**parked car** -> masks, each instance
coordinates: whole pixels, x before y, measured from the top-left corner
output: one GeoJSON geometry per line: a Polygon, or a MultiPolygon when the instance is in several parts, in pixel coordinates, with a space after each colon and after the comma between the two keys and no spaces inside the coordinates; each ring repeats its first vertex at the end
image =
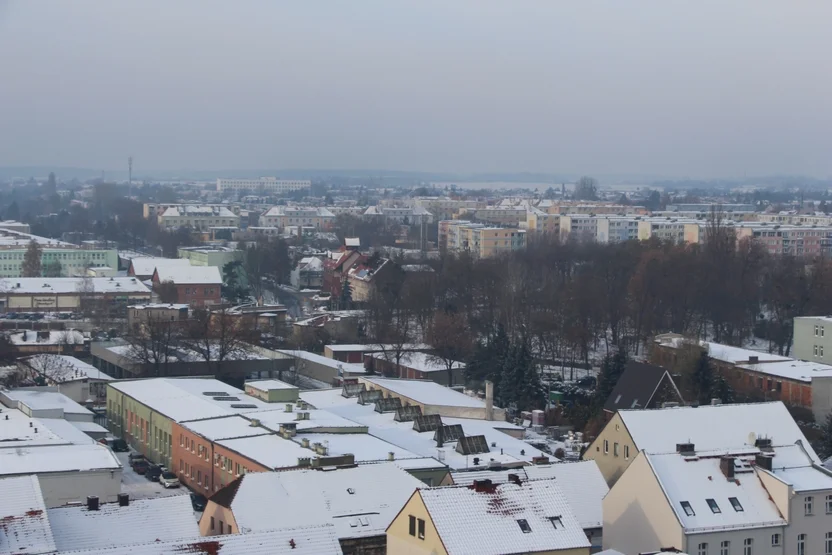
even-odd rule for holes
{"type": "Polygon", "coordinates": [[[181,485],[179,480],[176,474],[169,471],[167,471],[162,473],[159,479],[160,484],[166,489],[171,488],[177,488],[181,485]]]}
{"type": "Polygon", "coordinates": [[[43,320],[44,318],[44,314],[40,313],[34,313],[30,315],[30,319],[34,321],[37,320],[43,320]]]}
{"type": "Polygon", "coordinates": [[[163,473],[164,466],[152,464],[149,465],[145,475],[146,478],[151,481],[159,481],[160,477],[163,473]]]}
{"type": "Polygon", "coordinates": [[[205,509],[207,504],[207,500],[205,496],[197,493],[192,492],[190,495],[193,510],[197,512],[203,512],[205,509]]]}
{"type": "Polygon", "coordinates": [[[58,314],[58,318],[62,320],[66,320],[70,319],[71,315],[70,313],[63,312],[58,314]]]}
{"type": "Polygon", "coordinates": [[[5,315],[6,320],[7,319],[17,319],[18,317],[18,313],[14,312],[10,312],[5,315]]]}
{"type": "Polygon", "coordinates": [[[144,475],[148,470],[151,464],[145,459],[135,459],[131,464],[132,468],[137,474],[144,475]]]}
{"type": "Polygon", "coordinates": [[[122,439],[114,439],[111,443],[111,447],[114,452],[129,452],[129,447],[126,441],[122,439]]]}
{"type": "Polygon", "coordinates": [[[139,459],[143,459],[145,458],[143,454],[142,454],[138,452],[134,451],[129,453],[128,458],[129,461],[132,466],[133,461],[139,459]]]}

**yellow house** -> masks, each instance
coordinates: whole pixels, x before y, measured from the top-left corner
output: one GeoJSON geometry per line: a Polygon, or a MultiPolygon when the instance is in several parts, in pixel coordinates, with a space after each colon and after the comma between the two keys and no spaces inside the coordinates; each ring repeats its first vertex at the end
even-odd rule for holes
{"type": "Polygon", "coordinates": [[[744,447],[754,449],[755,437],[771,437],[779,444],[793,444],[799,440],[804,444],[814,460],[819,460],[783,403],[777,402],[703,406],[697,407],[671,407],[659,409],[635,410],[618,410],[583,454],[583,460],[595,460],[603,476],[611,486],[615,483],[633,461],[638,453],[645,450],[651,453],[674,453],[680,444],[694,444],[698,453],[712,453],[744,447]]]}
{"type": "Polygon", "coordinates": [[[399,555],[453,555],[459,553],[475,553],[479,555],[530,554],[589,555],[590,544],[555,480],[515,481],[496,485],[489,480],[479,480],[468,486],[456,486],[416,490],[387,529],[387,552],[399,555]]]}

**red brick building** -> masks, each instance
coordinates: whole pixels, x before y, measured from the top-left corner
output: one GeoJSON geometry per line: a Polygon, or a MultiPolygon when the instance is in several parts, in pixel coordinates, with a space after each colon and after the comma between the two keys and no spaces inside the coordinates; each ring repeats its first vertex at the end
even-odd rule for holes
{"type": "Polygon", "coordinates": [[[248,420],[238,416],[216,419],[179,424],[175,422],[171,423],[173,441],[171,459],[172,470],[177,474],[181,482],[197,492],[201,492],[207,497],[246,472],[264,472],[270,469],[240,454],[217,443],[230,437],[240,437],[246,434],[261,435],[267,432],[261,428],[250,428],[248,420]]]}
{"type": "Polygon", "coordinates": [[[189,305],[193,307],[198,307],[214,305],[221,303],[221,291],[222,279],[218,266],[158,266],[154,272],[152,278],[154,292],[158,294],[160,288],[163,283],[170,282],[176,287],[177,295],[176,303],[189,305]]]}
{"type": "Polygon", "coordinates": [[[322,291],[328,292],[334,297],[340,296],[343,282],[347,277],[350,269],[366,260],[366,256],[361,254],[358,250],[359,244],[357,239],[346,238],[346,244],[339,253],[333,253],[334,257],[324,260],[324,267],[322,281],[322,291]]]}

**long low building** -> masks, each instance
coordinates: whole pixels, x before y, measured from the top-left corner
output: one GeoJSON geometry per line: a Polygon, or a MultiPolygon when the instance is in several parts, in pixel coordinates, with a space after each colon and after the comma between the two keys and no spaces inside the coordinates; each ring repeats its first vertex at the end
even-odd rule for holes
{"type": "Polygon", "coordinates": [[[105,303],[107,307],[116,310],[129,304],[149,302],[152,293],[139,279],[131,277],[91,277],[81,278],[59,277],[57,278],[17,278],[0,280],[0,312],[12,311],[19,312],[35,312],[74,311],[82,309],[85,302],[105,303]]]}

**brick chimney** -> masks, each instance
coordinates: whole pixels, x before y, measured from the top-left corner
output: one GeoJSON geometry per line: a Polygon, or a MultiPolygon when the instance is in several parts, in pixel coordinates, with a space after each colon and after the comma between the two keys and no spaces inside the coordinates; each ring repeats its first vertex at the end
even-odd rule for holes
{"type": "Polygon", "coordinates": [[[720,460],[720,469],[727,479],[732,480],[734,479],[734,458],[729,456],[723,456],[720,460]]]}

